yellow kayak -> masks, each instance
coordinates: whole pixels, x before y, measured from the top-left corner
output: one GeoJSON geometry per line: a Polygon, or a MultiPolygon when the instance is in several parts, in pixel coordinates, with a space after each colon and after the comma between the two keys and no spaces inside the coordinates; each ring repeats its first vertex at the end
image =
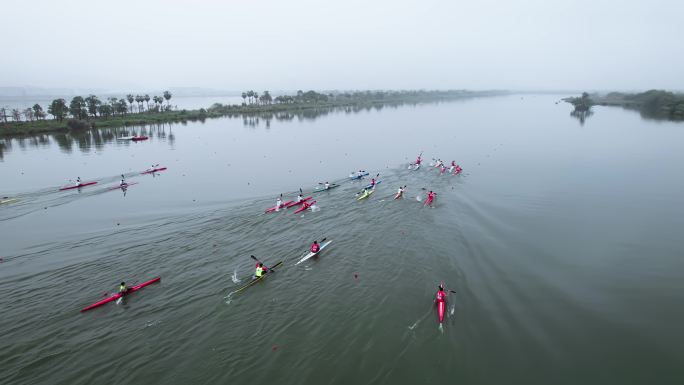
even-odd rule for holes
{"type": "Polygon", "coordinates": [[[358,198],[356,199],[358,200],[362,200],[367,198],[376,190],[372,189],[370,190],[365,190],[363,194],[358,198]]]}

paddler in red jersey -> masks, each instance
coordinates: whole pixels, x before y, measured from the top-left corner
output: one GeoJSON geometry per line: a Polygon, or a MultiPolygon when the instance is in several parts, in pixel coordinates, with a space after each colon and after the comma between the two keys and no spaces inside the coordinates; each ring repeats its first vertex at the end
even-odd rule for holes
{"type": "Polygon", "coordinates": [[[415,163],[416,165],[420,165],[422,161],[422,159],[420,155],[419,155],[416,160],[415,163]]]}
{"type": "Polygon", "coordinates": [[[455,168],[454,175],[457,175],[461,173],[462,172],[462,168],[458,165],[456,165],[455,168]]]}
{"type": "Polygon", "coordinates": [[[310,249],[311,252],[315,254],[320,250],[320,246],[316,240],[315,240],[311,246],[310,249]]]}
{"type": "Polygon", "coordinates": [[[313,202],[304,201],[302,204],[301,209],[301,211],[304,211],[313,205],[313,202]]]}
{"type": "Polygon", "coordinates": [[[425,205],[430,206],[431,206],[434,199],[436,195],[437,194],[430,190],[427,194],[428,196],[425,205]]]}
{"type": "Polygon", "coordinates": [[[437,304],[440,302],[446,302],[447,300],[447,293],[444,291],[443,284],[440,284],[438,288],[438,292],[436,293],[435,300],[435,304],[437,304]]]}
{"type": "Polygon", "coordinates": [[[370,188],[373,189],[375,187],[376,183],[376,182],[375,178],[373,178],[371,179],[370,188]]]}

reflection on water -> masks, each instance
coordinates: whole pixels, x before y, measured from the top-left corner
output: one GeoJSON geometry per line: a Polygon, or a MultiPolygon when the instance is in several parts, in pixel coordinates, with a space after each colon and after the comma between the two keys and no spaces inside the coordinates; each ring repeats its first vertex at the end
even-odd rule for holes
{"type": "Polygon", "coordinates": [[[174,146],[175,138],[172,128],[174,124],[166,123],[152,125],[140,126],[131,126],[115,128],[101,128],[81,131],[75,130],[66,132],[37,134],[32,136],[25,136],[13,138],[1,138],[0,143],[0,160],[4,159],[5,153],[10,153],[14,147],[18,146],[22,150],[29,148],[49,147],[55,143],[63,153],[70,153],[76,150],[86,153],[93,149],[100,149],[109,144],[124,146],[133,144],[130,140],[122,140],[117,138],[136,136],[146,136],[167,142],[170,146],[174,146]]]}
{"type": "MultiPolygon", "coordinates": [[[[99,128],[81,131],[76,130],[60,133],[46,133],[12,138],[8,137],[0,139],[0,160],[16,146],[22,149],[44,147],[56,144],[63,152],[68,153],[78,150],[85,153],[90,152],[92,148],[99,149],[107,144],[128,145],[132,143],[128,140],[120,140],[116,138],[132,136],[147,136],[168,142],[170,146],[174,145],[175,138],[172,129],[175,124],[186,125],[187,121],[182,122],[112,128],[99,128]]],[[[269,129],[272,121],[284,122],[295,121],[312,121],[333,114],[355,114],[365,112],[378,112],[384,109],[396,109],[402,106],[409,106],[413,107],[424,104],[440,104],[448,101],[431,102],[391,103],[320,108],[305,108],[297,110],[272,112],[228,114],[225,118],[234,119],[241,119],[245,127],[254,128],[262,127],[269,129]]],[[[204,119],[198,120],[204,124],[204,119]]]]}
{"type": "Polygon", "coordinates": [[[580,125],[584,125],[586,119],[591,116],[593,115],[593,111],[590,109],[588,110],[575,110],[571,111],[570,116],[571,116],[579,120],[580,124],[580,125]]]}

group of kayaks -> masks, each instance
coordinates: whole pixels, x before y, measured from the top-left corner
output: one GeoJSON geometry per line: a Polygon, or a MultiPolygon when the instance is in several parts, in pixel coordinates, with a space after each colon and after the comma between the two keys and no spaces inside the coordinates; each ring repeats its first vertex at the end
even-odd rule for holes
{"type": "MultiPolygon", "coordinates": [[[[111,302],[116,301],[147,286],[160,281],[161,277],[157,277],[129,288],[125,293],[116,293],[111,295],[106,298],[86,307],[81,310],[83,312],[90,310],[111,302]]],[[[300,206],[294,213],[300,212],[317,203],[312,196],[302,198],[300,193],[299,201],[291,200],[286,202],[282,202],[276,207],[272,207],[265,210],[266,213],[274,212],[300,206]]],[[[247,282],[235,289],[230,295],[239,293],[263,280],[281,268],[286,260],[279,260],[267,269],[265,273],[258,277],[254,276],[247,282]]],[[[444,322],[447,305],[446,294],[440,289],[434,301],[437,311],[438,321],[440,325],[444,322]]],[[[296,266],[318,255],[333,242],[325,238],[320,242],[318,251],[315,252],[309,251],[300,256],[294,264],[296,266]]],[[[361,192],[357,194],[357,200],[368,199],[375,191],[375,187],[382,182],[378,180],[371,184],[365,186],[361,192]]],[[[323,186],[316,187],[313,192],[317,193],[329,190],[341,186],[335,183],[331,184],[327,183],[323,186]]],[[[361,170],[358,172],[354,172],[348,177],[352,180],[359,180],[370,174],[366,171],[361,170]]],[[[65,186],[59,190],[65,190],[84,187],[98,183],[96,182],[85,182],[74,186],[65,186]]],[[[166,167],[160,167],[146,170],[140,174],[146,174],[166,170],[166,167]]],[[[403,195],[404,185],[394,197],[394,199],[400,199],[403,195]]],[[[418,169],[421,164],[413,165],[413,169],[418,169]]],[[[253,256],[251,257],[259,262],[257,258],[253,256]]]]}
{"type": "MultiPolygon", "coordinates": [[[[79,189],[97,184],[97,181],[82,181],[75,184],[64,186],[59,188],[59,191],[62,191],[75,189],[79,189]]],[[[163,171],[167,170],[167,167],[159,167],[159,165],[148,168],[147,170],[140,172],[140,175],[152,174],[163,171]]],[[[108,190],[122,189],[126,189],[130,186],[137,184],[137,182],[125,182],[114,186],[108,187],[108,190]]]]}

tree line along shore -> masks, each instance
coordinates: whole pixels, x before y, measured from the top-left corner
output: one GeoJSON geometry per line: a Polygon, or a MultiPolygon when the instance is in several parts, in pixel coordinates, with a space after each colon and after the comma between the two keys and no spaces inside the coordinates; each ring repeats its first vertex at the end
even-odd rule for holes
{"type": "Polygon", "coordinates": [[[273,97],[269,91],[264,91],[260,94],[250,90],[242,93],[243,103],[227,105],[216,103],[209,107],[195,110],[177,109],[170,104],[172,94],[167,90],[160,96],[134,95],[130,94],[120,98],[111,97],[101,100],[97,95],[81,96],[74,96],[69,103],[63,98],[54,99],[45,109],[39,103],[25,110],[0,108],[0,136],[19,135],[89,129],[103,127],[114,127],[200,120],[218,117],[294,111],[309,109],[323,109],[350,106],[373,106],[445,101],[470,97],[501,95],[501,91],[475,91],[457,90],[435,91],[366,91],[323,93],[312,91],[299,91],[291,95],[280,95],[273,97]]]}
{"type": "Polygon", "coordinates": [[[678,121],[684,121],[684,94],[671,92],[662,90],[651,90],[641,93],[628,93],[612,92],[604,95],[584,93],[579,97],[573,97],[565,98],[564,101],[571,103],[574,107],[576,112],[589,112],[594,105],[607,106],[618,106],[639,111],[641,115],[648,118],[678,121]]]}

